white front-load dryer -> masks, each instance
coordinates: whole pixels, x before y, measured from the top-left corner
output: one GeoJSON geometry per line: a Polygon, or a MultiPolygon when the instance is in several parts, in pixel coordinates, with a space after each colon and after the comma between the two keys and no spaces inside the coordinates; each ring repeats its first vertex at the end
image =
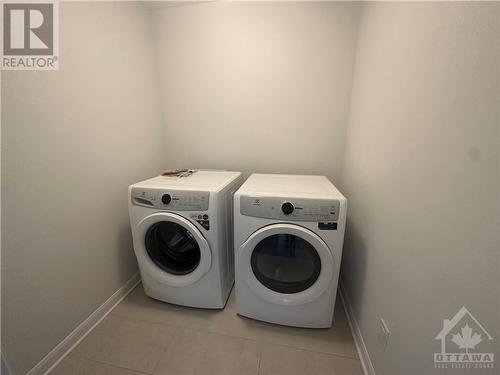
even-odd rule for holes
{"type": "Polygon", "coordinates": [[[203,308],[224,308],[234,281],[234,254],[232,238],[233,232],[232,227],[233,195],[241,182],[241,173],[224,171],[200,171],[180,176],[159,176],[131,185],[128,190],[130,220],[133,238],[134,251],[137,258],[143,286],[146,294],[152,298],[175,304],[203,308]]]}
{"type": "Polygon", "coordinates": [[[331,327],[341,260],[346,214],[346,199],[325,176],[314,176],[252,174],[234,195],[234,215],[236,279],[235,284],[237,312],[241,315],[268,322],[299,327],[320,328],[331,327]]]}

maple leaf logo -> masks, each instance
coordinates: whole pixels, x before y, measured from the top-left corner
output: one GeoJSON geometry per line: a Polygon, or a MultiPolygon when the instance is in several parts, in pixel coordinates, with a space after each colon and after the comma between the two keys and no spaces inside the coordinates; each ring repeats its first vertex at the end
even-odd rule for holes
{"type": "Polygon", "coordinates": [[[472,334],[472,327],[471,329],[467,323],[465,326],[461,328],[461,333],[453,334],[451,341],[458,345],[460,349],[465,349],[467,354],[469,349],[474,349],[476,345],[482,341],[481,334],[476,333],[472,334]]]}

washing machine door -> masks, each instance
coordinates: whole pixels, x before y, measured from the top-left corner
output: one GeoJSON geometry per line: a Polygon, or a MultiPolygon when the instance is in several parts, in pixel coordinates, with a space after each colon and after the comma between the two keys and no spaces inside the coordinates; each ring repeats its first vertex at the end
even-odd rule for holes
{"type": "Polygon", "coordinates": [[[143,272],[147,272],[149,276],[159,281],[172,286],[184,286],[192,284],[200,279],[211,267],[211,252],[208,242],[194,224],[182,216],[166,212],[160,212],[148,216],[141,221],[136,228],[134,235],[134,247],[138,260],[143,272]]]}
{"type": "Polygon", "coordinates": [[[334,261],[330,250],[323,240],[313,232],[301,226],[292,224],[274,224],[262,228],[253,233],[239,249],[237,256],[237,268],[240,278],[258,295],[270,302],[283,305],[299,305],[312,301],[321,295],[328,287],[332,281],[334,261]]]}

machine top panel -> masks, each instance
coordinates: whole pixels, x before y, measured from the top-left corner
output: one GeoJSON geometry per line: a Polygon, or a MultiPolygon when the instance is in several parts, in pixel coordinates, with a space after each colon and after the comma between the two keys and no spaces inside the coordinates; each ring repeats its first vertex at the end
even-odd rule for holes
{"type": "Polygon", "coordinates": [[[131,187],[160,189],[159,188],[169,189],[186,190],[192,191],[196,190],[207,191],[219,191],[241,176],[241,172],[220,171],[212,170],[199,170],[194,173],[186,177],[172,176],[159,176],[134,184],[131,187]]]}
{"type": "Polygon", "coordinates": [[[285,197],[310,198],[333,199],[345,200],[345,198],[331,182],[326,176],[304,175],[290,175],[268,174],[252,174],[239,189],[237,193],[244,195],[255,195],[285,197]]]}

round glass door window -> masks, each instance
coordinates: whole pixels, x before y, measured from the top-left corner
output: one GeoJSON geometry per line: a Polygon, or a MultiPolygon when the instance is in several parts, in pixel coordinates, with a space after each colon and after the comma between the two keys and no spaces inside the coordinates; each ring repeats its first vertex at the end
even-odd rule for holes
{"type": "Polygon", "coordinates": [[[166,272],[176,275],[185,275],[190,273],[196,269],[200,261],[201,254],[199,246],[196,240],[189,230],[182,226],[176,223],[168,221],[162,221],[154,224],[148,229],[145,239],[145,245],[148,255],[157,266],[166,272]]]}
{"type": "Polygon", "coordinates": [[[307,289],[313,285],[320,275],[321,269],[321,260],[315,248],[307,241],[297,236],[289,234],[275,234],[264,239],[257,244],[254,249],[251,256],[251,266],[254,274],[261,284],[276,292],[287,294],[298,293],[307,289]]]}

